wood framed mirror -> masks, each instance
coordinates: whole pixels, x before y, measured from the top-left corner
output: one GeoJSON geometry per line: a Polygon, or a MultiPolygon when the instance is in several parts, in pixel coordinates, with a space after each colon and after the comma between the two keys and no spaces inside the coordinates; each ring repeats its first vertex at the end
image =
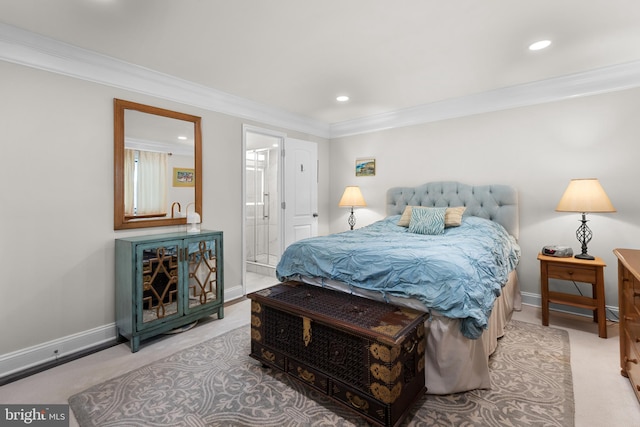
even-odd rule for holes
{"type": "Polygon", "coordinates": [[[178,225],[186,224],[186,214],[196,212],[202,217],[202,194],[201,121],[200,117],[114,98],[114,230],[178,225]]]}

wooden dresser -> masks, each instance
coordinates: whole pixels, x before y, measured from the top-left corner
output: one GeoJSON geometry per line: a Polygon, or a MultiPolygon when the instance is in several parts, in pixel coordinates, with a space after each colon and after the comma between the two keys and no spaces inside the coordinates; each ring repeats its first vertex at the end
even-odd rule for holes
{"type": "Polygon", "coordinates": [[[424,332],[425,313],[297,282],[288,282],[247,295],[251,300],[251,356],[267,366],[281,370],[302,383],[317,390],[376,425],[397,426],[405,417],[411,407],[425,391],[425,375],[424,371],[426,338],[424,332]]]}
{"type": "Polygon", "coordinates": [[[614,249],[614,253],[618,259],[618,281],[620,324],[620,356],[621,374],[629,379],[637,397],[640,402],[640,250],[626,249],[614,249]]]}

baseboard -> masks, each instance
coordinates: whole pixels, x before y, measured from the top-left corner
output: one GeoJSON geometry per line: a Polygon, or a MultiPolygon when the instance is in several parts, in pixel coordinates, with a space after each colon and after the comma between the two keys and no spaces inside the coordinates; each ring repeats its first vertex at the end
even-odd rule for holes
{"type": "MultiPolygon", "coordinates": [[[[0,386],[85,356],[118,344],[116,324],[112,323],[92,329],[10,353],[0,355],[0,386]]],[[[242,286],[238,285],[225,290],[225,305],[245,297],[242,286]]]]}
{"type": "MultiPolygon", "coordinates": [[[[553,304],[550,305],[550,310],[560,312],[589,317],[593,315],[592,311],[575,307],[553,304]]],[[[541,295],[527,292],[521,292],[522,299],[522,303],[528,305],[536,307],[541,307],[541,295]]],[[[607,312],[607,319],[611,321],[617,322],[619,318],[619,308],[615,306],[607,306],[606,304],[605,308],[607,312]]]]}
{"type": "Polygon", "coordinates": [[[224,292],[224,299],[225,303],[241,298],[245,297],[245,291],[242,285],[235,285],[237,286],[229,287],[230,288],[225,287],[224,292]]]}
{"type": "Polygon", "coordinates": [[[34,346],[0,356],[0,386],[17,374],[24,376],[26,372],[30,372],[34,370],[42,370],[76,358],[86,354],[115,344],[117,339],[115,323],[109,324],[34,346]]]}

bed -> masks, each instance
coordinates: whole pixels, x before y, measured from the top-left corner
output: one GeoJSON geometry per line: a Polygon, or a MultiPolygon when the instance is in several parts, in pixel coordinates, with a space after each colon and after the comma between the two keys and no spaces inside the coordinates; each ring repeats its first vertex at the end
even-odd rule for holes
{"type": "Polygon", "coordinates": [[[520,249],[518,245],[518,198],[515,189],[506,185],[473,186],[456,182],[433,182],[415,187],[399,187],[388,190],[386,197],[387,217],[359,229],[301,240],[290,245],[285,251],[276,269],[276,275],[280,281],[295,280],[429,312],[431,316],[425,323],[427,333],[427,357],[425,363],[425,378],[428,394],[446,394],[491,387],[488,362],[490,356],[495,350],[514,309],[519,310],[521,302],[516,270],[520,257],[520,249]]]}

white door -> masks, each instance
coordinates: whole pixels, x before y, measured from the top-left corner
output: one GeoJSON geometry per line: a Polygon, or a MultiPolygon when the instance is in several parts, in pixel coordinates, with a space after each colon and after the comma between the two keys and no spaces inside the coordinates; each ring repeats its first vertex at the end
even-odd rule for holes
{"type": "Polygon", "coordinates": [[[295,241],[305,238],[317,236],[318,228],[317,200],[318,188],[318,149],[316,143],[297,139],[286,138],[284,150],[284,171],[283,188],[284,200],[282,205],[284,224],[283,249],[295,241]]]}

